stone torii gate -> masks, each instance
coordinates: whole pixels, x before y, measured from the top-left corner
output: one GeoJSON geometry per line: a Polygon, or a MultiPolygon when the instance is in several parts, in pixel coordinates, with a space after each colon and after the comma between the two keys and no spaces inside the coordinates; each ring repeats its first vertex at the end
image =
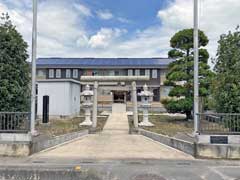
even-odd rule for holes
{"type": "Polygon", "coordinates": [[[92,119],[93,123],[92,124],[92,128],[95,129],[97,125],[97,108],[98,104],[97,100],[98,84],[100,82],[133,82],[131,83],[132,87],[132,96],[133,108],[134,126],[136,128],[138,128],[138,115],[137,98],[136,81],[149,81],[151,77],[147,76],[81,76],[80,81],[81,82],[94,82],[94,91],[93,110],[93,115],[92,119]]]}

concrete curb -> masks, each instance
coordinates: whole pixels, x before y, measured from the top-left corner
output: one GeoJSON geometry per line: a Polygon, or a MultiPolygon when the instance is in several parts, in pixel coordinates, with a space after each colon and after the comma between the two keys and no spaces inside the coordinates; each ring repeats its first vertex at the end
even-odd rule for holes
{"type": "Polygon", "coordinates": [[[39,152],[45,149],[47,149],[58,145],[72,140],[83,136],[88,134],[89,132],[89,130],[82,130],[82,131],[70,133],[63,135],[58,136],[51,139],[44,140],[35,142],[32,143],[31,148],[31,154],[39,152]]]}
{"type": "Polygon", "coordinates": [[[197,156],[197,158],[210,159],[208,158],[215,159],[224,159],[239,160],[240,158],[240,145],[236,144],[197,144],[196,152],[197,156]]]}
{"type": "Polygon", "coordinates": [[[108,177],[106,173],[104,174],[95,170],[91,169],[92,170],[78,170],[73,167],[62,168],[56,167],[58,168],[51,168],[47,167],[43,169],[44,168],[20,167],[11,168],[7,167],[8,168],[3,167],[5,168],[0,168],[0,179],[3,180],[13,179],[16,180],[24,179],[28,180],[32,179],[51,180],[80,180],[78,179],[85,180],[90,180],[88,179],[96,180],[100,180],[107,179],[104,177],[108,177]]]}
{"type": "Polygon", "coordinates": [[[236,144],[213,144],[193,143],[189,142],[175,138],[159,134],[141,129],[139,129],[139,134],[143,135],[149,138],[176,149],[177,149],[191,155],[196,158],[207,159],[220,159],[239,160],[240,158],[240,145],[236,144]]]}
{"type": "Polygon", "coordinates": [[[139,129],[139,132],[140,134],[152,139],[159,142],[171,147],[172,147],[179,150],[191,155],[195,157],[196,155],[196,144],[194,143],[189,142],[182,140],[167,136],[163,135],[148,131],[141,129],[139,129]]]}

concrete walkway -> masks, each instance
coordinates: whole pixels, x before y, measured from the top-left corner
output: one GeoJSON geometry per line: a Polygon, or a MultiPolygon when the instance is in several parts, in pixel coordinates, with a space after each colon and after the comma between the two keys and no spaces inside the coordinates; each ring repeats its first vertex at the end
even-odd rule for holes
{"type": "Polygon", "coordinates": [[[113,104],[112,107],[112,114],[110,115],[102,132],[102,134],[109,134],[113,135],[120,134],[128,134],[129,132],[129,127],[128,118],[126,114],[126,105],[124,104],[113,104]]]}
{"type": "Polygon", "coordinates": [[[82,160],[86,159],[89,160],[93,160],[134,159],[193,159],[191,156],[166,146],[159,143],[143,136],[139,135],[131,135],[128,133],[129,131],[128,119],[126,113],[126,106],[123,104],[114,104],[112,109],[112,113],[109,117],[103,131],[99,134],[91,134],[84,137],[75,141],[47,151],[39,153],[33,156],[33,158],[40,159],[56,159],[62,158],[67,159],[82,160]]]}

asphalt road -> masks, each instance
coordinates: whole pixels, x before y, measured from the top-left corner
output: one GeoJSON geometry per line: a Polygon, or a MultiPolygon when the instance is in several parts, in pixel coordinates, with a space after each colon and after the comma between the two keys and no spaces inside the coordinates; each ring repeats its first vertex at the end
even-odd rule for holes
{"type": "Polygon", "coordinates": [[[49,161],[46,159],[41,161],[37,161],[29,159],[21,162],[9,161],[6,161],[5,166],[1,158],[0,175],[0,179],[8,180],[17,179],[51,180],[57,179],[58,180],[73,180],[77,179],[90,180],[207,180],[240,180],[240,161],[231,161],[209,160],[126,160],[104,161],[95,162],[93,161],[70,160],[61,160],[49,161]]]}

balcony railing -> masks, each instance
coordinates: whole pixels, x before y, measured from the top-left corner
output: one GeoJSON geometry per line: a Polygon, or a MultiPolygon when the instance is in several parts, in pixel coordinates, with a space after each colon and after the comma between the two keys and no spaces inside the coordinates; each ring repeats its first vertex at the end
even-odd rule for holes
{"type": "Polygon", "coordinates": [[[0,112],[0,133],[25,133],[29,132],[30,128],[30,113],[26,112],[0,112]]]}
{"type": "Polygon", "coordinates": [[[240,134],[240,114],[221,113],[200,113],[199,115],[198,113],[199,127],[199,132],[202,134],[240,134]]]}

